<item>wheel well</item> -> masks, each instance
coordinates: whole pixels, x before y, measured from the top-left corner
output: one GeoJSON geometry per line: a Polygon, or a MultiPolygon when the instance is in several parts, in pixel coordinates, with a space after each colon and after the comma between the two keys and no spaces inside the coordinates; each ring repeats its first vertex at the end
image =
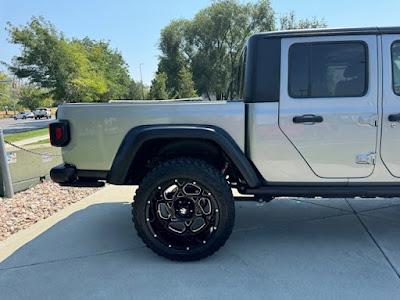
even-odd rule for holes
{"type": "Polygon", "coordinates": [[[157,165],[167,160],[180,157],[187,157],[198,158],[203,160],[218,168],[228,176],[230,182],[237,182],[239,179],[239,173],[234,165],[219,145],[212,141],[201,139],[175,139],[157,139],[145,142],[136,154],[129,169],[126,179],[126,183],[131,184],[139,184],[146,174],[157,165]]]}

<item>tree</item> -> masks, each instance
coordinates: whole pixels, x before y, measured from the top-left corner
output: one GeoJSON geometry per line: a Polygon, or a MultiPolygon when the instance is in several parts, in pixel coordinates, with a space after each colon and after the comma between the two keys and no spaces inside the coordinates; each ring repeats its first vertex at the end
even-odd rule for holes
{"type": "Polygon", "coordinates": [[[159,57],[158,72],[169,74],[168,75],[166,85],[168,90],[175,91],[178,86],[178,75],[181,69],[187,67],[188,63],[184,55],[184,45],[182,44],[185,40],[184,37],[185,31],[188,25],[188,21],[181,19],[183,20],[175,20],[173,21],[161,31],[161,36],[159,44],[159,48],[163,54],[159,57]]]}
{"type": "Polygon", "coordinates": [[[142,99],[143,95],[142,94],[142,88],[141,83],[136,82],[133,80],[132,79],[129,85],[129,90],[128,94],[127,99],[135,100],[142,99]]]}
{"type": "MultiPolygon", "coordinates": [[[[7,84],[8,85],[10,84],[2,82],[1,84],[0,82],[0,92],[5,92],[7,84]]],[[[6,80],[8,77],[8,75],[4,73],[0,70],[0,80],[6,80]]]]}
{"type": "Polygon", "coordinates": [[[166,87],[167,77],[166,73],[156,73],[155,77],[152,81],[151,88],[150,86],[149,98],[152,100],[164,100],[169,98],[169,94],[166,87]]]}
{"type": "Polygon", "coordinates": [[[128,66],[124,60],[120,52],[110,48],[109,42],[91,40],[85,37],[82,42],[87,52],[88,58],[91,64],[91,68],[99,73],[104,77],[108,92],[100,95],[100,101],[107,101],[110,99],[124,99],[129,93],[129,89],[131,82],[128,72],[128,66]]]}
{"type": "Polygon", "coordinates": [[[127,65],[118,51],[110,48],[109,42],[95,41],[85,37],[83,40],[66,38],[62,32],[57,31],[53,24],[41,17],[32,17],[31,21],[25,26],[16,27],[8,22],[8,30],[11,42],[22,46],[23,50],[20,55],[13,58],[12,64],[8,66],[11,72],[20,78],[24,78],[41,88],[48,89],[56,100],[60,101],[75,102],[107,101],[111,98],[116,99],[125,99],[129,92],[130,79],[127,69],[127,65]]]}
{"type": "MultiPolygon", "coordinates": [[[[174,21],[163,30],[159,47],[162,52],[158,69],[167,73],[168,77],[178,78],[177,74],[182,67],[186,67],[192,70],[195,87],[200,94],[205,94],[209,96],[214,93],[225,99],[233,94],[233,83],[236,76],[236,70],[241,49],[245,41],[253,32],[260,31],[273,30],[275,26],[275,16],[268,0],[262,0],[254,4],[242,4],[236,0],[218,0],[208,7],[199,11],[191,21],[185,20],[174,21]],[[175,68],[165,67],[170,62],[175,68]]],[[[170,81],[173,86],[169,87],[176,91],[178,85],[170,81]]]]}
{"type": "Polygon", "coordinates": [[[61,92],[54,95],[60,100],[60,98],[68,102],[84,102],[99,101],[101,96],[109,91],[104,73],[104,71],[94,64],[91,64],[87,51],[84,45],[78,41],[73,41],[68,43],[62,43],[63,59],[57,67],[63,72],[67,71],[66,77],[55,83],[55,87],[56,91],[61,90],[61,92]]]}
{"type": "Polygon", "coordinates": [[[197,92],[194,88],[194,83],[192,77],[192,75],[190,71],[184,67],[179,71],[177,78],[177,98],[187,98],[198,97],[197,92]]]}
{"type": "MultiPolygon", "coordinates": [[[[199,11],[192,20],[179,19],[173,21],[161,31],[161,36],[159,44],[159,48],[162,53],[159,58],[158,72],[165,72],[167,76],[167,88],[177,94],[179,73],[182,68],[186,68],[192,71],[194,86],[198,93],[210,97],[213,93],[220,99],[233,98],[234,86],[241,51],[246,40],[253,34],[259,32],[277,30],[276,14],[272,8],[269,0],[260,0],[255,3],[242,3],[237,0],[216,0],[209,6],[199,11]]],[[[296,22],[294,16],[290,20],[291,14],[280,19],[281,24],[290,27],[301,27],[305,28],[326,26],[325,21],[320,21],[315,18],[311,20],[306,19],[296,22]]]]}
{"type": "MultiPolygon", "coordinates": [[[[15,99],[11,87],[12,89],[12,84],[8,82],[1,82],[0,85],[0,110],[5,110],[5,105],[6,107],[7,105],[10,110],[12,106],[12,102],[9,100],[11,99],[15,99]]],[[[0,80],[3,80],[10,79],[9,76],[0,70],[0,80]]]]}
{"type": "Polygon", "coordinates": [[[302,19],[298,21],[296,20],[296,16],[294,11],[292,11],[287,14],[281,16],[280,19],[280,30],[287,30],[300,29],[319,28],[323,28],[327,27],[326,21],[324,19],[318,20],[315,16],[311,19],[302,19]]]}
{"type": "Polygon", "coordinates": [[[21,85],[19,92],[19,104],[26,108],[27,108],[32,111],[39,107],[43,107],[51,105],[52,101],[52,100],[49,96],[49,95],[48,91],[41,89],[33,84],[27,84],[22,86],[21,85]]]}
{"type": "MultiPolygon", "coordinates": [[[[7,96],[9,96],[8,89],[9,91],[10,84],[5,82],[1,82],[3,83],[0,83],[0,110],[3,110],[5,105],[8,105],[9,100],[8,100],[7,96]]],[[[8,78],[7,74],[3,73],[0,69],[0,80],[4,80],[8,78]]]]}

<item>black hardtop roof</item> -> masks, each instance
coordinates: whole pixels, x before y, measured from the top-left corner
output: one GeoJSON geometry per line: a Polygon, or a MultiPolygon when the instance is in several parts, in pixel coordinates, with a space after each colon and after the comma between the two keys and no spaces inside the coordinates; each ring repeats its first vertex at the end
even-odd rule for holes
{"type": "Polygon", "coordinates": [[[332,28],[310,29],[292,30],[280,31],[264,32],[253,35],[253,37],[262,38],[275,38],[296,37],[319,36],[347,35],[370,35],[393,34],[400,34],[400,26],[395,27],[373,27],[351,28],[332,28]]]}

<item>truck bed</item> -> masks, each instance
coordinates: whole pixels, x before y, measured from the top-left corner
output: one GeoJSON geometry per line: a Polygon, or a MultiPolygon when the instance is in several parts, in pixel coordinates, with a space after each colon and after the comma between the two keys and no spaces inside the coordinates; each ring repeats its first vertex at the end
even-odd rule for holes
{"type": "Polygon", "coordinates": [[[66,120],[70,123],[71,141],[68,145],[62,148],[63,159],[66,164],[73,164],[80,170],[97,170],[106,171],[110,170],[112,163],[120,145],[127,132],[132,128],[143,125],[166,124],[191,124],[212,125],[220,127],[226,130],[244,152],[245,138],[245,107],[243,102],[211,101],[164,101],[128,102],[115,103],[81,104],[66,104],[59,107],[57,119],[66,120]]]}

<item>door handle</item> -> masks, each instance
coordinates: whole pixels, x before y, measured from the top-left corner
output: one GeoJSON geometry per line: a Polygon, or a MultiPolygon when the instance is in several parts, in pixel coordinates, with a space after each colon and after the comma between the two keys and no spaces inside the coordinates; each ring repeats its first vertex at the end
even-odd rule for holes
{"type": "Polygon", "coordinates": [[[296,123],[319,123],[323,122],[323,118],[322,116],[310,115],[305,115],[301,116],[296,116],[293,118],[293,122],[296,123]]]}
{"type": "Polygon", "coordinates": [[[390,116],[389,114],[388,120],[391,122],[399,122],[400,120],[400,114],[391,114],[390,116]]]}

